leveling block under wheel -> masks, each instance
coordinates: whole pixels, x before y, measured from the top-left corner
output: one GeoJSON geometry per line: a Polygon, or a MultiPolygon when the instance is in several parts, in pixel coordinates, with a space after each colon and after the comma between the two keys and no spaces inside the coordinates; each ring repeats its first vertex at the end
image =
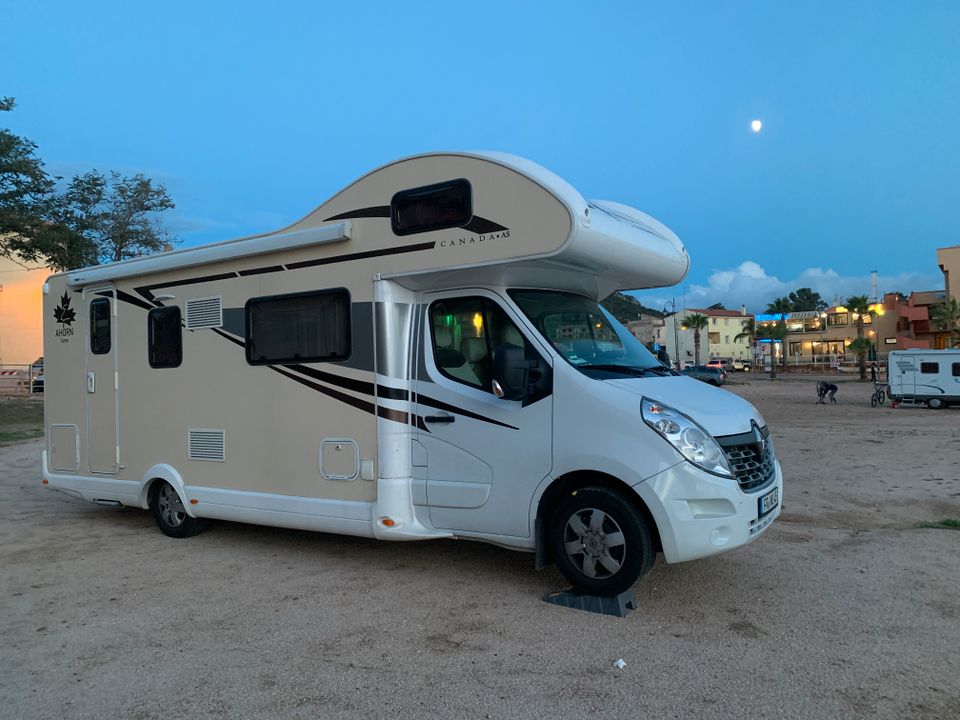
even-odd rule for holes
{"type": "Polygon", "coordinates": [[[620,617],[625,617],[630,610],[636,609],[636,600],[633,591],[629,590],[612,597],[604,597],[582,594],[571,588],[547,594],[543,598],[545,602],[561,606],[595,613],[620,617]]]}

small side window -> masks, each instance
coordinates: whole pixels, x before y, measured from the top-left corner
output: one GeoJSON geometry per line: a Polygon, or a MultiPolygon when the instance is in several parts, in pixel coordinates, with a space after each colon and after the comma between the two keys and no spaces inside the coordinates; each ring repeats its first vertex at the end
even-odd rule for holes
{"type": "Polygon", "coordinates": [[[89,304],[90,319],[90,347],[92,354],[96,355],[109,353],[111,349],[111,311],[110,300],[106,298],[97,298],[89,304]]]}
{"type": "Polygon", "coordinates": [[[955,377],[960,377],[960,363],[953,363],[952,366],[952,376],[955,377]]]}
{"type": "Polygon", "coordinates": [[[182,347],[181,314],[179,307],[175,306],[154,308],[148,312],[148,355],[149,363],[152,368],[172,368],[179,367],[182,362],[182,347]]]}
{"type": "Polygon", "coordinates": [[[472,193],[470,184],[465,178],[399,192],[393,196],[391,203],[391,223],[394,233],[400,236],[462,226],[470,222],[473,216],[472,205],[472,193]]]}
{"type": "Polygon", "coordinates": [[[939,362],[920,362],[920,370],[921,374],[939,374],[939,362]]]}

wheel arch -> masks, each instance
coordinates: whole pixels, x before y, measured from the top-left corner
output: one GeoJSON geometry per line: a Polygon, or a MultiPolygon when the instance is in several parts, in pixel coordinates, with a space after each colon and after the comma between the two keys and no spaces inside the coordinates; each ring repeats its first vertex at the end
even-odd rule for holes
{"type": "Polygon", "coordinates": [[[171,485],[178,494],[185,511],[189,517],[195,517],[186,495],[184,483],[181,476],[177,470],[168,464],[157,464],[146,470],[140,484],[140,504],[143,509],[149,509],[149,495],[153,486],[159,481],[164,481],[171,485]]]}
{"type": "Polygon", "coordinates": [[[553,480],[544,490],[537,502],[537,510],[535,518],[535,538],[536,568],[541,569],[552,563],[553,559],[547,536],[550,516],[563,497],[577,490],[587,487],[602,487],[616,491],[635,507],[648,523],[654,543],[654,552],[662,552],[662,545],[660,531],[655,519],[648,506],[636,491],[625,482],[607,473],[590,470],[578,470],[569,472],[553,480]]]}

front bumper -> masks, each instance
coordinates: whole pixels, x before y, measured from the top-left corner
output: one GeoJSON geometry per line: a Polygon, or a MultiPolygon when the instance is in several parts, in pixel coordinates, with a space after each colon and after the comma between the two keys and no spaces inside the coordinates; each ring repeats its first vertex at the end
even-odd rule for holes
{"type": "Polygon", "coordinates": [[[657,524],[666,561],[672,563],[702,558],[739,547],[753,541],[767,530],[780,513],[783,500],[783,479],[780,464],[776,461],[773,481],[760,488],[746,492],[741,490],[736,480],[717,477],[697,468],[688,462],[681,462],[635,486],[635,489],[648,506],[657,524]],[[775,509],[759,518],[759,499],[775,488],[779,490],[779,502],[775,509]]]}

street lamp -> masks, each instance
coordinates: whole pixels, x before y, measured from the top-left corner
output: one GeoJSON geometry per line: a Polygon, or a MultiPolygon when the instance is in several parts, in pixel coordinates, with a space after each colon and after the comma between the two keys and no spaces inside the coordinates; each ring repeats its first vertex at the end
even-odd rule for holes
{"type": "MultiPolygon", "coordinates": [[[[676,363],[678,372],[681,368],[680,366],[679,355],[680,351],[679,350],[678,333],[676,311],[676,306],[675,299],[671,299],[668,303],[672,305],[674,318],[673,321],[673,325],[675,340],[675,355],[674,360],[676,363]]],[[[666,314],[667,303],[664,304],[664,313],[666,314]]]]}

